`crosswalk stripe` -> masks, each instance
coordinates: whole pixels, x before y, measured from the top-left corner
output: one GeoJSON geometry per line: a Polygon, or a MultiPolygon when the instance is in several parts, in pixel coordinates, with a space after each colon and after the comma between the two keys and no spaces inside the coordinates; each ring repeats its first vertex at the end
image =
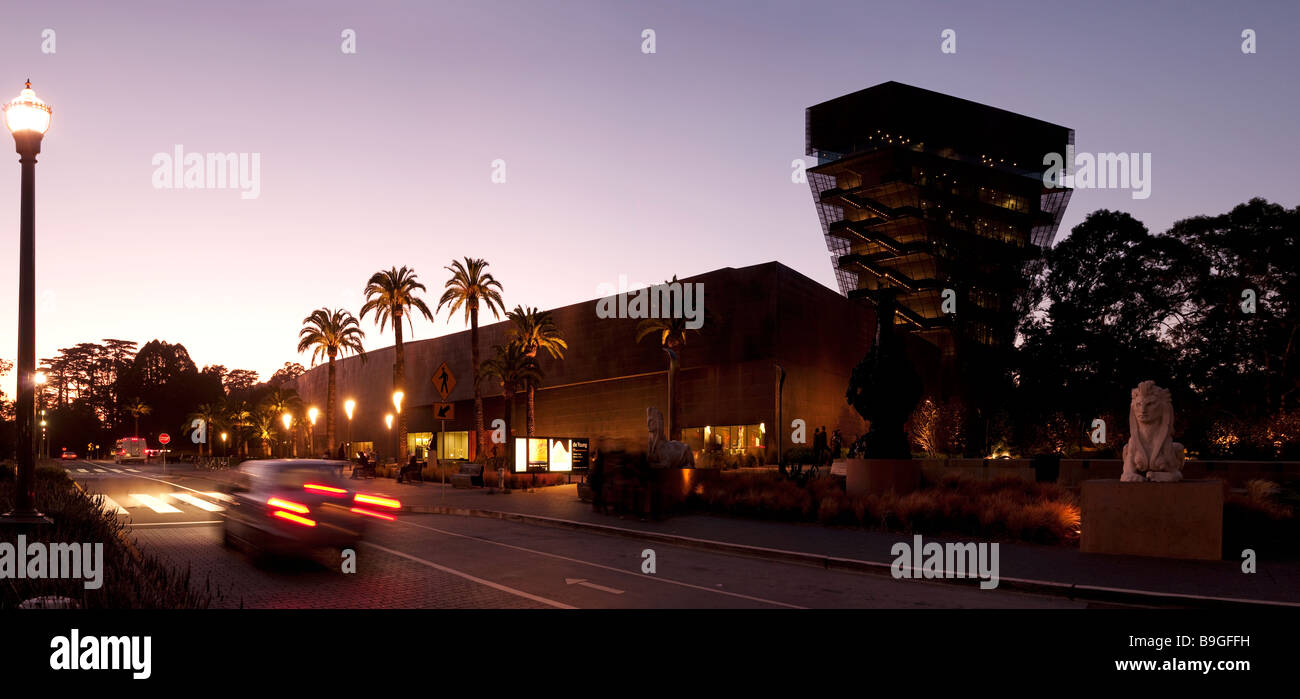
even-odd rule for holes
{"type": "Polygon", "coordinates": [[[124,469],[128,472],[134,473],[138,473],[141,472],[135,469],[127,468],[128,469],[124,469]]]}
{"type": "Polygon", "coordinates": [[[106,470],[101,468],[100,469],[96,469],[96,472],[102,473],[106,472],[106,470]]]}
{"type": "Polygon", "coordinates": [[[104,511],[113,514],[129,514],[128,510],[127,510],[111,498],[106,495],[102,495],[102,506],[104,511]]]}
{"type": "Polygon", "coordinates": [[[202,492],[204,496],[231,503],[235,502],[235,498],[229,494],[218,492],[202,492]]]}
{"type": "Polygon", "coordinates": [[[117,469],[109,468],[106,467],[108,471],[115,473],[121,473],[121,471],[117,469]]]}
{"type": "Polygon", "coordinates": [[[147,494],[131,493],[129,496],[142,505],[147,507],[157,513],[161,514],[178,513],[182,511],[177,508],[169,504],[158,498],[147,494]]]}
{"type": "Polygon", "coordinates": [[[194,506],[209,512],[215,512],[224,510],[223,507],[213,504],[187,493],[169,493],[167,497],[173,498],[194,506]]]}
{"type": "Polygon", "coordinates": [[[90,472],[86,469],[82,468],[75,469],[77,472],[82,473],[86,473],[90,472]]]}

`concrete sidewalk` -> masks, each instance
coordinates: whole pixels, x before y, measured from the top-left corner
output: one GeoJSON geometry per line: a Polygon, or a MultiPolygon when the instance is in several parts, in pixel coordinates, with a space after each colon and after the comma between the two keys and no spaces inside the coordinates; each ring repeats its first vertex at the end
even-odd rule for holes
{"type": "MultiPolygon", "coordinates": [[[[807,564],[887,574],[894,557],[889,551],[898,541],[911,543],[912,535],[808,524],[777,523],[708,515],[684,515],[657,522],[599,514],[577,498],[576,484],[494,495],[483,489],[456,489],[436,483],[400,484],[384,478],[362,481],[361,489],[396,496],[408,512],[505,518],[535,524],[570,527],[616,535],[807,564]]],[[[1143,604],[1200,606],[1274,604],[1300,605],[1300,561],[1259,561],[1256,574],[1244,574],[1238,561],[1210,562],[1083,554],[1077,548],[1002,542],[999,548],[1001,586],[1073,597],[1143,604]]],[[[944,542],[957,540],[926,537],[926,541],[944,542]]]]}

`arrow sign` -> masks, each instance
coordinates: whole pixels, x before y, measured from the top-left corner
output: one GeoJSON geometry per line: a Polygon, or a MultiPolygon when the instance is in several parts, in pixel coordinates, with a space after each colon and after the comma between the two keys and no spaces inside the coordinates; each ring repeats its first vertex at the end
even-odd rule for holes
{"type": "Polygon", "coordinates": [[[433,405],[433,411],[434,419],[441,420],[455,420],[454,403],[447,403],[435,402],[433,405]]]}
{"type": "Polygon", "coordinates": [[[622,590],[612,588],[589,582],[584,579],[576,579],[566,578],[566,584],[571,585],[578,585],[613,594],[620,595],[625,592],[622,590]]]}

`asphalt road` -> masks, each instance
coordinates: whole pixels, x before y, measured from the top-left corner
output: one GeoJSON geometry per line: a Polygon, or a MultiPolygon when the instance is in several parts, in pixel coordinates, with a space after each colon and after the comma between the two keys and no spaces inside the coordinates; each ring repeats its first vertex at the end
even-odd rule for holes
{"type": "Polygon", "coordinates": [[[1061,598],[839,571],[637,541],[626,538],[491,519],[410,514],[373,528],[356,554],[356,572],[345,573],[338,551],[322,551],[307,559],[255,563],[247,552],[225,548],[221,542],[222,497],[208,474],[157,465],[115,465],[110,462],[66,462],[69,473],[88,493],[103,495],[105,510],[129,522],[131,535],[142,550],[189,570],[194,581],[217,592],[217,607],[282,608],[1082,608],[1086,604],[1061,598]],[[654,574],[642,570],[646,549],[653,550],[654,574]]]}

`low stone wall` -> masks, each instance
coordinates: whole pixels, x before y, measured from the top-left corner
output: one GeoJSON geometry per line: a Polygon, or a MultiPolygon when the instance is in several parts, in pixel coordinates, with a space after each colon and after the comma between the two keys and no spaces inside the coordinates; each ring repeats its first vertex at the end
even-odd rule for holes
{"type": "Polygon", "coordinates": [[[1035,471],[1030,460],[1026,459],[927,459],[921,460],[923,475],[927,481],[935,482],[950,474],[981,481],[989,481],[1007,477],[1020,478],[1029,482],[1036,481],[1035,471]]]}
{"type": "Polygon", "coordinates": [[[1119,479],[1122,474],[1122,461],[1115,459],[1061,459],[1058,483],[1065,486],[1072,487],[1080,486],[1084,481],[1102,479],[1119,479]]]}

